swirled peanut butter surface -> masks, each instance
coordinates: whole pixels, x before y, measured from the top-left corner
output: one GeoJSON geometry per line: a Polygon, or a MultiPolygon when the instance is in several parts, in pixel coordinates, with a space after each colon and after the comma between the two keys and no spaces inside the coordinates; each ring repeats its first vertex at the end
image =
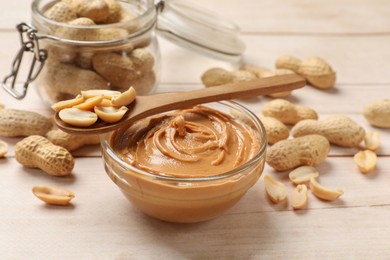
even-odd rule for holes
{"type": "Polygon", "coordinates": [[[230,116],[213,109],[200,105],[189,109],[176,111],[147,118],[139,121],[127,128],[116,131],[111,140],[111,145],[119,156],[125,161],[140,169],[156,174],[175,177],[200,177],[220,174],[234,169],[250,160],[259,151],[259,140],[252,128],[236,120],[230,116]]]}

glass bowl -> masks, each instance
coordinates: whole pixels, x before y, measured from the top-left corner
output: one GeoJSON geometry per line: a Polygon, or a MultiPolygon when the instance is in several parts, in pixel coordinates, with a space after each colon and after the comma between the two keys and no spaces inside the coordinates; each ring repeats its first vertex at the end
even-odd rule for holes
{"type": "Polygon", "coordinates": [[[203,105],[232,116],[241,123],[251,127],[259,144],[259,149],[249,161],[227,172],[200,177],[173,177],[149,172],[135,167],[120,158],[111,145],[114,132],[102,135],[101,140],[103,158],[106,171],[108,175],[132,204],[146,214],[161,220],[172,222],[185,223],[199,222],[211,219],[221,214],[235,205],[258,180],[264,168],[267,143],[266,131],[260,120],[251,112],[240,104],[228,101],[224,101],[205,104],[203,105]]]}

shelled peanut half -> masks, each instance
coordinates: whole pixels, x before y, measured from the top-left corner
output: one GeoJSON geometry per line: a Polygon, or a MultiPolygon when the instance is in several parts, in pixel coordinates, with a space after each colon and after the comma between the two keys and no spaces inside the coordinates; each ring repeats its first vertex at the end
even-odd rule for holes
{"type": "Polygon", "coordinates": [[[61,120],[71,125],[81,127],[87,127],[92,125],[99,119],[108,123],[113,123],[122,119],[128,109],[126,106],[132,103],[136,97],[136,90],[131,86],[129,89],[122,93],[118,91],[108,90],[102,90],[98,89],[94,90],[81,91],[79,95],[72,99],[62,101],[55,103],[52,107],[58,114],[61,120]]]}
{"type": "Polygon", "coordinates": [[[8,144],[5,142],[1,140],[0,141],[0,158],[5,157],[5,156],[8,152],[8,144]]]}
{"type": "Polygon", "coordinates": [[[37,185],[32,188],[32,191],[35,196],[41,200],[48,204],[55,205],[59,205],[64,206],[69,204],[71,200],[75,197],[74,193],[68,190],[60,188],[44,185],[37,185]]]}
{"type": "Polygon", "coordinates": [[[286,195],[289,193],[286,184],[276,180],[269,175],[265,176],[264,181],[265,190],[272,203],[281,203],[279,202],[290,200],[291,207],[295,210],[300,210],[306,208],[308,201],[308,190],[310,190],[313,195],[323,201],[334,201],[345,193],[340,189],[336,188],[329,188],[324,186],[318,182],[319,173],[315,167],[305,165],[296,168],[289,173],[289,179],[297,186],[290,192],[290,196],[286,195]]]}

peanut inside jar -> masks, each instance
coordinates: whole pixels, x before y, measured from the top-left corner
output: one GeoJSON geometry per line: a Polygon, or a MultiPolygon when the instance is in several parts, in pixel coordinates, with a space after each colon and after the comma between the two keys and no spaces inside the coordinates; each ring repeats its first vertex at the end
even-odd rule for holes
{"type": "Polygon", "coordinates": [[[199,105],[189,109],[176,111],[147,118],[139,121],[127,128],[116,131],[111,140],[111,145],[121,159],[142,170],[161,175],[175,177],[201,177],[221,174],[229,171],[249,161],[259,150],[259,142],[253,129],[246,125],[223,113],[207,107],[199,105]]]}

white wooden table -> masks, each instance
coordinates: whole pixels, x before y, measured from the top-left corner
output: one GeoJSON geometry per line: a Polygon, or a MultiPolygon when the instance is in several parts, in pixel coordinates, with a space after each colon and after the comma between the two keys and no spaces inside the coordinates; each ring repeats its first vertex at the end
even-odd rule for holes
{"type": "MultiPolygon", "coordinates": [[[[380,132],[382,142],[376,170],[366,175],[360,174],[352,159],[357,150],[332,146],[329,158],[319,167],[320,180],[325,186],[342,188],[346,194],[334,202],[323,202],[309,193],[309,203],[306,210],[294,211],[289,204],[272,205],[265,195],[262,178],[233,209],[211,221],[188,225],[167,223],[147,217],[134,208],[123,196],[105,173],[98,146],[83,148],[75,153],[76,163],[73,176],[64,178],[51,177],[39,170],[23,168],[14,158],[13,146],[21,138],[3,138],[10,146],[10,151],[6,158],[0,160],[0,259],[252,259],[390,259],[390,130],[374,129],[380,132]],[[31,188],[39,183],[65,187],[75,192],[76,196],[72,207],[46,206],[32,195],[31,188]]],[[[277,57],[283,54],[291,54],[301,58],[317,55],[327,59],[337,72],[337,84],[333,90],[322,91],[309,87],[294,92],[288,100],[315,108],[322,119],[331,114],[344,114],[357,121],[367,130],[373,129],[362,116],[363,105],[375,99],[390,98],[390,2],[386,0],[315,0],[311,1],[291,0],[282,1],[264,0],[198,0],[197,3],[218,12],[225,17],[234,21],[242,28],[242,38],[246,44],[245,60],[259,65],[272,68],[277,57]]],[[[174,91],[201,88],[200,75],[208,68],[225,64],[185,50],[161,39],[163,64],[162,81],[159,91],[174,91]]],[[[0,0],[0,64],[1,78],[9,73],[11,62],[19,45],[15,25],[21,21],[30,21],[30,1],[12,1],[0,0]]],[[[16,101],[1,89],[0,100],[6,107],[32,110],[49,115],[51,110],[42,103],[32,88],[24,100],[16,101]]],[[[258,114],[269,98],[260,97],[239,101],[258,114]]],[[[267,166],[262,175],[269,174],[286,184],[290,191],[293,187],[285,173],[277,173],[267,166]]]]}

